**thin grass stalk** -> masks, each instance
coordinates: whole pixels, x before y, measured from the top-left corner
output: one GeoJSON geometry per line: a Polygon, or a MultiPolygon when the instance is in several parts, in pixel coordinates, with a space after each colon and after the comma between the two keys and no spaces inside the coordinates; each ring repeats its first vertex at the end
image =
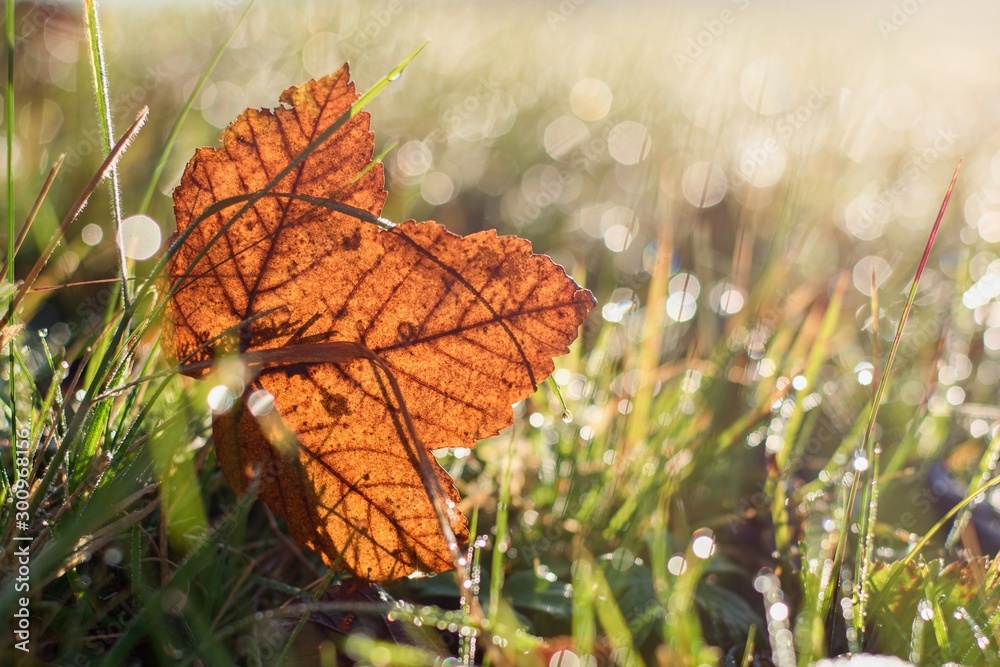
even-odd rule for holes
{"type": "MultiPolygon", "coordinates": [[[[92,73],[94,78],[95,90],[103,148],[106,153],[110,154],[112,148],[114,135],[111,109],[110,86],[98,14],[98,0],[83,0],[85,25],[87,32],[92,73]]],[[[126,307],[130,304],[129,283],[129,266],[124,247],[121,194],[117,165],[113,164],[109,172],[112,209],[122,300],[126,307]]]]}
{"type": "MultiPolygon", "coordinates": [[[[625,481],[625,477],[631,474],[635,448],[649,437],[650,421],[650,411],[653,401],[653,393],[656,383],[656,369],[659,364],[666,312],[665,305],[670,274],[670,268],[673,245],[673,231],[669,215],[665,213],[659,221],[656,260],[647,295],[646,313],[641,345],[636,366],[636,389],[633,396],[633,409],[630,415],[621,448],[617,453],[615,461],[617,484],[625,481]]],[[[661,203],[661,208],[668,210],[668,205],[661,203]]],[[[666,200],[666,193],[660,194],[666,200]]]]}
{"type": "Polygon", "coordinates": [[[514,434],[512,430],[504,462],[504,466],[498,491],[495,530],[491,564],[489,604],[487,617],[492,624],[498,620],[500,609],[500,601],[505,577],[503,567],[509,539],[509,507],[511,500],[511,489],[513,474],[513,460],[515,444],[514,434]]]}
{"type": "MultiPolygon", "coordinates": [[[[9,253],[10,261],[5,261],[3,268],[0,272],[10,274],[13,269],[12,263],[13,259],[19,251],[51,187],[57,174],[63,163],[65,157],[65,153],[59,155],[55,163],[51,168],[21,229],[14,244],[13,253],[9,253]]],[[[10,279],[7,281],[12,284],[14,280],[10,279]]]]}
{"type": "MultiPolygon", "coordinates": [[[[472,513],[469,531],[471,540],[467,550],[466,558],[470,565],[470,585],[467,590],[464,586],[460,589],[460,608],[466,617],[472,617],[471,599],[478,599],[481,578],[480,559],[481,550],[478,538],[479,507],[477,504],[472,513]]],[[[475,664],[477,633],[470,633],[465,636],[460,636],[460,658],[464,664],[471,665],[475,664]]]]}
{"type": "Polygon", "coordinates": [[[862,521],[860,526],[855,575],[857,586],[857,597],[856,612],[853,619],[859,637],[864,638],[868,607],[867,603],[870,592],[870,578],[871,567],[874,563],[875,535],[879,498],[880,462],[881,449],[876,446],[869,461],[873,481],[864,488],[862,499],[862,521]]]}
{"type": "Polygon", "coordinates": [[[872,398],[874,402],[880,377],[879,366],[879,302],[878,287],[876,279],[876,271],[873,266],[870,277],[871,306],[872,318],[872,354],[873,376],[872,385],[873,391],[872,398]]]}
{"type": "MultiPolygon", "coordinates": [[[[880,404],[884,395],[895,357],[898,351],[903,331],[916,296],[919,281],[928,262],[930,253],[939,230],[962,165],[961,159],[956,167],[941,204],[934,224],[930,233],[911,285],[896,331],[894,339],[889,349],[884,370],[876,391],[862,441],[862,448],[866,454],[868,461],[872,460],[874,445],[872,438],[880,404]]],[[[861,483],[862,471],[856,471],[850,489],[844,509],[844,517],[848,525],[861,483]]],[[[838,571],[843,560],[850,531],[845,527],[838,542],[834,565],[838,571]]],[[[869,512],[868,508],[862,507],[861,523],[865,525],[869,512]]]]}
{"type": "Polygon", "coordinates": [[[14,279],[15,233],[15,198],[13,160],[14,144],[14,91],[15,37],[14,25],[15,17],[15,3],[9,0],[6,4],[6,22],[5,41],[7,66],[5,88],[5,112],[6,126],[5,130],[6,150],[7,235],[6,276],[8,282],[13,283],[14,279]]]}
{"type": "MultiPolygon", "coordinates": [[[[7,204],[7,224],[6,281],[12,285],[14,281],[15,235],[15,195],[13,162],[14,140],[14,88],[15,40],[14,24],[15,14],[15,2],[8,0],[6,4],[6,23],[5,40],[7,63],[5,93],[6,182],[7,204]]],[[[16,433],[17,418],[16,407],[15,376],[16,367],[14,351],[15,345],[11,339],[8,353],[9,395],[11,414],[10,424],[12,433],[16,433]]],[[[0,466],[0,481],[4,498],[8,497],[11,483],[5,466],[0,466]]],[[[8,312],[13,312],[15,296],[11,294],[8,299],[8,312]]],[[[0,332],[6,325],[0,324],[0,332]]]]}

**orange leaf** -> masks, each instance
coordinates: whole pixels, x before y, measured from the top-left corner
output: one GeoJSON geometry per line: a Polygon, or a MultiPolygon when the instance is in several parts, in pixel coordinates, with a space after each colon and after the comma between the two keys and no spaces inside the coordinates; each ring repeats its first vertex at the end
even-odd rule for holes
{"type": "Polygon", "coordinates": [[[228,481],[240,492],[257,471],[263,501],[285,518],[295,539],[317,551],[328,562],[375,582],[404,576],[415,570],[438,572],[452,568],[450,552],[431,500],[442,493],[451,529],[459,541],[468,540],[467,521],[454,507],[460,500],[450,478],[425,452],[442,447],[467,447],[513,423],[511,404],[530,395],[554,367],[552,358],[565,353],[595,301],[547,257],[533,254],[528,241],[487,231],[460,238],[434,222],[407,222],[385,231],[346,212],[343,204],[377,217],[385,197],[381,164],[370,165],[374,142],[367,112],[356,114],[298,163],[299,154],[339,120],[358,98],[345,66],[335,74],[285,91],[280,100],[292,108],[246,111],[223,133],[221,149],[198,149],[174,194],[178,234],[189,232],[169,263],[170,296],[167,348],[193,375],[217,354],[238,353],[258,371],[237,409],[216,418],[213,427],[218,457],[228,481]],[[266,193],[259,195],[290,164],[296,164],[266,193]]]}

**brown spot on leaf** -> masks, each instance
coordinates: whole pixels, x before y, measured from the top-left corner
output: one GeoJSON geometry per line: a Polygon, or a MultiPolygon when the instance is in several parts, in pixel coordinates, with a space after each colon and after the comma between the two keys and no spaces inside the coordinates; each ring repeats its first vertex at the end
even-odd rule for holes
{"type": "Polygon", "coordinates": [[[350,235],[343,238],[342,245],[343,249],[349,251],[357,250],[361,244],[361,234],[359,230],[354,230],[350,235]]]}
{"type": "Polygon", "coordinates": [[[401,322],[397,327],[397,331],[399,335],[399,339],[402,344],[410,341],[416,336],[416,328],[411,322],[401,322]]]}
{"type": "Polygon", "coordinates": [[[324,408],[326,412],[330,417],[335,419],[349,414],[348,402],[345,396],[341,394],[333,394],[324,397],[323,402],[324,408]]]}

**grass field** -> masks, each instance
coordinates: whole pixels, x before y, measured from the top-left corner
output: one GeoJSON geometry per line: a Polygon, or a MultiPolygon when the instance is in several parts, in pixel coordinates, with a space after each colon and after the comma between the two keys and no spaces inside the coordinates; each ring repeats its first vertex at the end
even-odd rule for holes
{"type": "Polygon", "coordinates": [[[0,615],[12,631],[0,633],[2,664],[704,665],[811,665],[828,656],[878,652],[921,665],[1000,663],[1000,480],[994,473],[1000,454],[1000,147],[997,9],[984,3],[851,3],[823,8],[742,0],[709,3],[517,2],[300,2],[212,3],[9,3],[5,6],[4,179],[6,183],[0,417],[0,615]],[[220,132],[247,107],[275,107],[280,91],[349,64],[359,92],[374,86],[427,40],[425,48],[367,106],[386,170],[386,219],[434,219],[460,235],[491,228],[528,239],[598,298],[578,341],[533,396],[515,405],[515,425],[470,449],[441,454],[473,525],[469,582],[447,574],[373,586],[347,578],[291,538],[279,516],[226,485],[212,445],[213,385],[182,376],[162,349],[162,263],[174,225],[171,194],[196,147],[217,145],[220,132]],[[102,162],[147,106],[149,111],[113,168],[101,174],[102,162]],[[478,591],[480,615],[459,591],[478,591]]]}

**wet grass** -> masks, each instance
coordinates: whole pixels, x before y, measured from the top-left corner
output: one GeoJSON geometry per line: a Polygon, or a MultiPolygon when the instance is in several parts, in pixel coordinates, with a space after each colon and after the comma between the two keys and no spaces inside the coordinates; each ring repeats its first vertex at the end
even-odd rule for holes
{"type": "MultiPolygon", "coordinates": [[[[195,146],[212,143],[218,122],[300,80],[323,60],[309,46],[289,65],[287,44],[332,38],[320,29],[296,42],[304,27],[268,8],[212,8],[226,24],[216,32],[188,29],[194,18],[170,17],[169,30],[192,38],[185,54],[121,33],[105,53],[92,4],[83,19],[57,10],[36,30],[11,33],[13,5],[8,7],[8,69],[32,82],[6,89],[8,165],[7,258],[21,233],[25,240],[4,280],[4,445],[0,617],[14,620],[28,598],[32,652],[17,652],[15,635],[0,637],[0,651],[26,664],[319,664],[432,665],[450,660],[524,664],[639,664],[803,664],[847,652],[885,652],[922,664],[999,664],[998,540],[996,383],[1000,373],[991,205],[995,132],[985,119],[930,157],[934,138],[990,99],[956,92],[935,107],[929,83],[911,79],[925,110],[902,135],[879,109],[899,102],[895,82],[846,59],[834,70],[812,51],[758,78],[753,44],[743,32],[679,71],[630,70],[647,41],[633,37],[632,58],[602,57],[605,46],[584,15],[568,31],[542,13],[521,24],[524,44],[480,25],[490,57],[470,48],[457,30],[448,49],[429,49],[370,105],[390,178],[389,219],[435,217],[459,233],[492,226],[528,237],[598,296],[599,305],[548,384],[516,407],[517,423],[502,435],[443,457],[475,522],[469,588],[479,594],[486,621],[471,617],[453,576],[413,579],[378,588],[344,580],[288,537],[280,520],[251,498],[237,498],[221,478],[211,443],[208,383],[176,377],[160,351],[155,261],[123,259],[119,231],[131,212],[148,212],[170,233],[170,183],[195,146]],[[154,110],[144,128],[132,123],[141,105],[116,103],[115,90],[131,90],[154,110]],[[53,42],[88,37],[68,71],[53,42]],[[517,53],[525,43],[556,64],[550,70],[517,53]],[[805,92],[820,81],[830,97],[811,105],[805,92]],[[784,95],[795,97],[783,114],[763,112],[784,95]],[[734,90],[758,84],[756,108],[734,90]],[[18,549],[28,544],[29,577],[21,577],[18,549]],[[602,79],[612,96],[603,116],[604,90],[582,78],[602,79]],[[155,86],[142,83],[146,64],[157,65],[155,86]],[[961,177],[948,188],[960,153],[967,157],[961,177]],[[45,180],[63,150],[69,153],[48,187],[45,180]],[[775,71],[790,80],[772,97],[775,71]]],[[[361,89],[377,81],[417,45],[418,11],[392,12],[361,45],[372,9],[327,60],[351,54],[361,89]]],[[[680,45],[700,24],[691,16],[662,38],[680,45]]],[[[447,27],[469,19],[447,7],[435,16],[447,27]]],[[[17,6],[19,26],[33,26],[34,5],[17,6]]],[[[636,26],[607,19],[608,41],[636,26]]],[[[315,9],[317,26],[344,20],[315,9]]]]}

